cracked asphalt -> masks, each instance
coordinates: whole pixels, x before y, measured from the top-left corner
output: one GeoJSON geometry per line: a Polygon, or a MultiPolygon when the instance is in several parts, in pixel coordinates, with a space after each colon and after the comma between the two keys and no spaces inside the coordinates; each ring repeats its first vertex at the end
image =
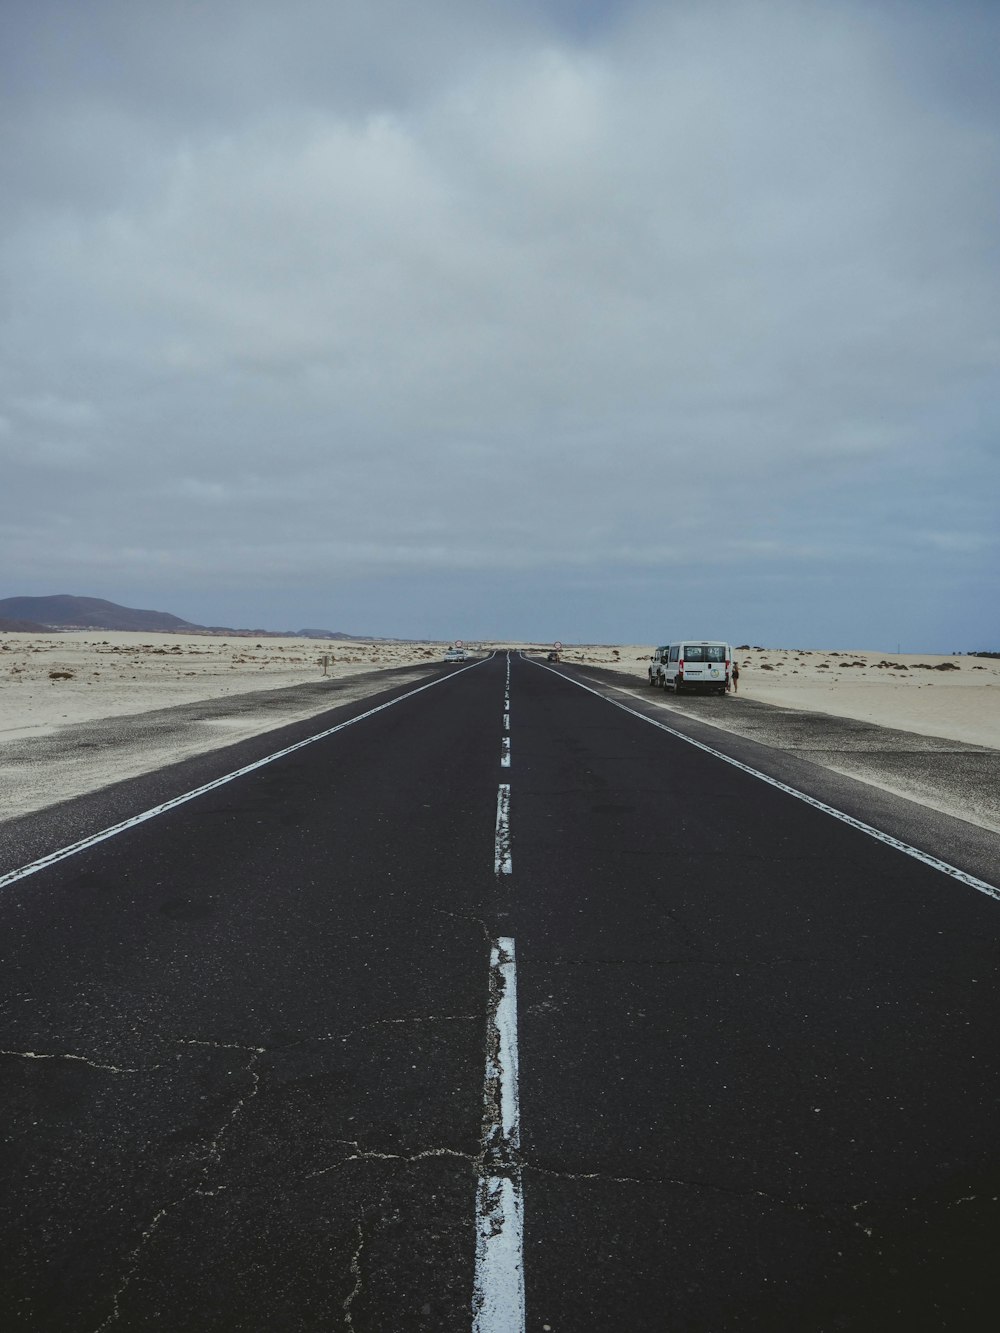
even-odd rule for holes
{"type": "MultiPolygon", "coordinates": [[[[502,656],[460,671],[431,667],[418,680],[440,684],[23,879],[0,893],[0,1112],[4,1143],[0,1329],[46,1332],[357,1329],[358,1333],[470,1329],[477,1182],[481,1173],[491,938],[516,940],[527,1329],[538,1330],[974,1330],[995,1326],[999,1229],[1000,903],[610,705],[572,684],[596,674],[511,661],[511,768],[500,768],[505,661],[502,656]],[[494,873],[498,782],[510,783],[510,876],[494,873]]],[[[409,691],[411,676],[382,693],[2,825],[1,873],[409,691]]],[[[670,724],[996,884],[998,836],[783,751],[702,724],[694,707],[670,724]]]]}

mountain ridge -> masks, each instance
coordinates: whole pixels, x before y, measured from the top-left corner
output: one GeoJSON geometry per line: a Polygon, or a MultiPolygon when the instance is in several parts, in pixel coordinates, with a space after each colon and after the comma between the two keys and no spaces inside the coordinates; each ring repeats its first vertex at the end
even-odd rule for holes
{"type": "Polygon", "coordinates": [[[167,633],[187,633],[242,636],[297,637],[346,641],[379,638],[320,629],[277,631],[201,625],[165,612],[123,606],[104,599],[60,594],[48,596],[0,598],[0,632],[42,632],[55,630],[82,629],[167,633]]]}

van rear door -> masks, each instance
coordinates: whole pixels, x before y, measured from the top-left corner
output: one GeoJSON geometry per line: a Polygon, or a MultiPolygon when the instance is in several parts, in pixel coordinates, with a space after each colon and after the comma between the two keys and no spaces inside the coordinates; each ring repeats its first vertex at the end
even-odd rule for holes
{"type": "Polygon", "coordinates": [[[702,642],[682,644],[683,677],[684,685],[725,686],[729,650],[727,645],[723,643],[702,642]]]}

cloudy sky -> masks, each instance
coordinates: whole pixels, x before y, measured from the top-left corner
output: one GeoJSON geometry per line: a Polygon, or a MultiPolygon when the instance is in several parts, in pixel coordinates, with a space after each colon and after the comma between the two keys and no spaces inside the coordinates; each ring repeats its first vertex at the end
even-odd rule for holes
{"type": "Polygon", "coordinates": [[[773,645],[917,650],[999,648],[1000,344],[1000,4],[929,0],[317,0],[3,0],[0,54],[0,596],[73,592],[171,612],[195,621],[277,629],[313,626],[384,635],[646,643],[683,633],[773,645]]]}

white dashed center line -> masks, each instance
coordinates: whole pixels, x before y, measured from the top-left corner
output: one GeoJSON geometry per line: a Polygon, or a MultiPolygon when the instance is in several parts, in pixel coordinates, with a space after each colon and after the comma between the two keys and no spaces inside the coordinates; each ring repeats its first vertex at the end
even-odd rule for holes
{"type": "Polygon", "coordinates": [[[498,791],[495,845],[495,874],[510,874],[512,870],[510,824],[510,784],[501,784],[498,791]]]}
{"type": "Polygon", "coordinates": [[[506,936],[495,941],[491,948],[482,1147],[482,1170],[477,1189],[476,1226],[476,1252],[473,1298],[473,1333],[523,1333],[525,1326],[525,1288],[523,1258],[523,1194],[519,1160],[520,1130],[518,1070],[516,976],[514,940],[506,936]]]}

